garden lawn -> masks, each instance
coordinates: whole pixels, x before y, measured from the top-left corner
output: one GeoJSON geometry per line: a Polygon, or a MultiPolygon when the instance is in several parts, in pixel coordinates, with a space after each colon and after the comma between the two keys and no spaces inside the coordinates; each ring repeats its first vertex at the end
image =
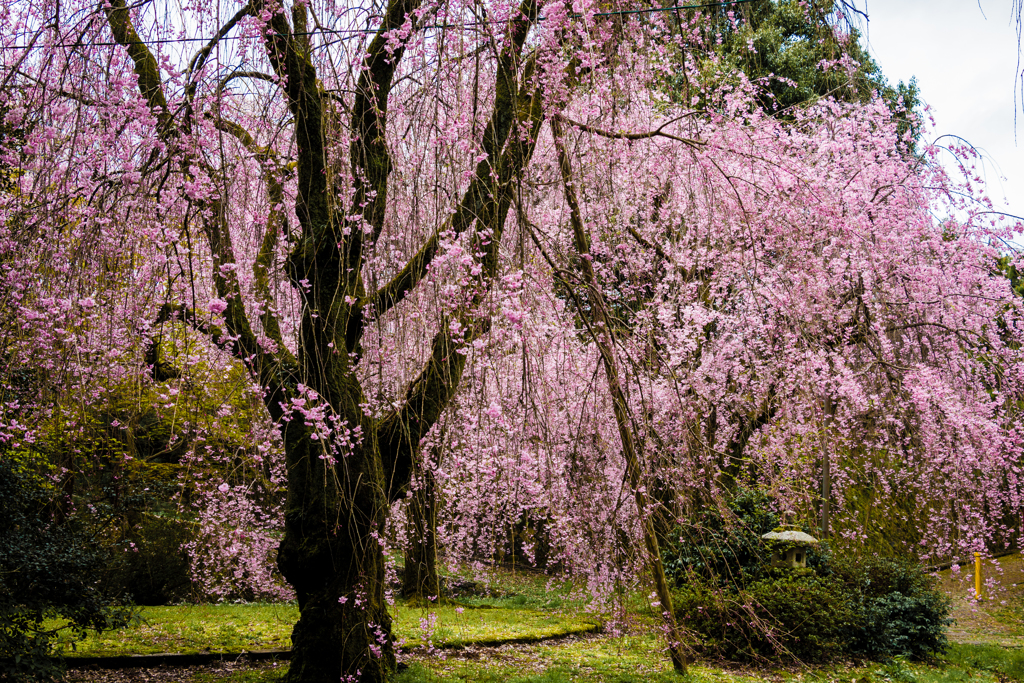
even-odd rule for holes
{"type": "MultiPolygon", "coordinates": [[[[290,635],[299,612],[294,605],[262,604],[229,604],[219,605],[146,607],[141,609],[139,623],[128,629],[89,635],[84,641],[64,644],[66,656],[110,656],[164,653],[234,652],[291,648],[290,635]]],[[[424,645],[428,640],[435,646],[480,645],[533,640],[590,631],[597,627],[597,620],[578,615],[524,608],[439,606],[431,608],[410,608],[398,603],[392,610],[395,634],[400,644],[410,647],[424,645]]]]}
{"type": "MultiPolygon", "coordinates": [[[[689,675],[683,679],[674,673],[658,638],[653,635],[616,636],[604,634],[526,645],[513,645],[487,650],[452,651],[446,654],[417,652],[408,660],[410,666],[396,677],[395,683],[811,683],[1005,683],[1021,679],[1018,674],[1024,653],[985,646],[955,646],[949,655],[929,664],[909,662],[902,659],[859,666],[844,665],[815,667],[757,668],[717,662],[701,662],[690,667],[689,675]]],[[[187,680],[191,683],[281,683],[288,664],[283,662],[243,671],[225,672],[202,672],[187,680]]]]}

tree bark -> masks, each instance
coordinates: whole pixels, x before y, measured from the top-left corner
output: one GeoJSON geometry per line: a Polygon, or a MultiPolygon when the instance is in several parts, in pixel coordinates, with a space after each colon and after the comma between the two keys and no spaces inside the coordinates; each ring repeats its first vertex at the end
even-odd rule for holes
{"type": "MultiPolygon", "coordinates": [[[[463,374],[466,356],[457,352],[458,343],[470,343],[488,329],[488,321],[475,311],[476,300],[457,314],[461,328],[469,331],[456,342],[446,324],[435,336],[424,369],[409,386],[402,408],[378,421],[367,418],[362,408],[366,401],[346,353],[332,353],[329,349],[341,347],[358,357],[362,304],[379,298],[363,290],[360,259],[362,230],[354,226],[348,235],[336,233],[347,219],[319,214],[326,209],[318,196],[321,160],[326,157],[322,140],[309,132],[300,138],[298,212],[304,235],[289,259],[290,277],[297,286],[303,278],[313,285],[304,296],[302,379],[328,401],[336,414],[363,431],[363,442],[335,464],[322,457],[320,442],[311,440],[307,429],[291,421],[286,438],[289,490],[284,539],[279,552],[279,567],[298,593],[300,617],[294,631],[289,682],[316,683],[343,680],[382,682],[396,669],[390,620],[384,600],[384,561],[381,538],[389,504],[404,491],[412,475],[415,455],[421,440],[447,407],[463,374]]],[[[467,200],[479,206],[462,230],[474,224],[490,233],[490,243],[476,247],[483,256],[477,299],[483,297],[498,272],[497,252],[511,201],[511,188],[532,156],[541,115],[540,95],[519,85],[529,77],[520,60],[527,29],[536,19],[536,5],[527,0],[522,15],[510,24],[511,39],[503,50],[492,124],[484,135],[496,154],[481,162],[467,200]]],[[[368,50],[353,112],[352,128],[372,144],[353,142],[352,158],[365,178],[347,215],[359,214],[377,232],[381,226],[390,162],[383,135],[388,91],[401,51],[392,48],[384,34],[402,23],[416,0],[392,0],[380,32],[368,50]]],[[[300,79],[288,77],[295,119],[318,114],[320,108],[303,103],[319,93],[297,85],[300,79]]],[[[286,44],[281,66],[293,69],[286,44]]],[[[416,261],[424,272],[428,258],[416,261]]],[[[419,283],[414,273],[408,288],[419,283]]]]}
{"type": "Polygon", "coordinates": [[[831,465],[828,447],[828,434],[835,412],[835,407],[831,396],[827,396],[824,400],[823,411],[824,415],[821,439],[821,499],[820,522],[820,534],[823,541],[830,537],[830,507],[832,483],[831,478],[831,465]]]}
{"type": "Polygon", "coordinates": [[[423,602],[441,601],[441,590],[437,568],[437,514],[436,485],[432,470],[423,467],[419,475],[422,484],[414,491],[407,508],[407,516],[410,533],[405,550],[405,562],[402,591],[404,597],[423,602]]]}
{"type": "MultiPolygon", "coordinates": [[[[264,401],[272,419],[282,424],[288,483],[284,531],[277,558],[280,571],[295,589],[301,614],[292,635],[292,657],[287,680],[294,683],[384,682],[396,668],[390,617],[384,599],[385,577],[381,535],[389,506],[410,482],[416,448],[452,400],[466,363],[457,346],[474,341],[490,327],[482,302],[498,272],[498,253],[515,183],[532,157],[543,113],[539,87],[529,84],[537,61],[523,57],[527,34],[537,17],[536,0],[524,0],[496,51],[497,73],[493,112],[481,142],[486,152],[455,214],[437,231],[463,233],[476,226],[488,239],[476,236],[473,246],[482,263],[473,300],[454,315],[465,333],[455,340],[446,323],[435,336],[423,369],[409,386],[401,409],[375,420],[363,410],[368,402],[353,371],[360,354],[363,307],[374,306],[378,316],[420,284],[437,250],[430,239],[393,281],[377,292],[367,292],[363,280],[363,225],[370,225],[375,239],[383,228],[391,163],[386,139],[388,100],[406,39],[395,42],[396,32],[419,7],[421,0],[389,0],[379,29],[365,52],[351,111],[351,158],[355,190],[350,206],[341,206],[328,166],[331,141],[324,138],[334,115],[311,57],[306,10],[298,4],[291,13],[294,26],[269,0],[252,0],[251,13],[270,16],[263,41],[277,81],[282,86],[294,123],[296,189],[295,212],[300,225],[284,268],[302,306],[298,349],[292,357],[270,312],[268,274],[285,213],[274,208],[256,262],[256,298],[263,298],[263,332],[278,344],[274,352],[259,343],[234,272],[235,256],[224,205],[219,199],[196,200],[213,262],[212,282],[225,304],[224,331],[203,321],[197,312],[177,302],[162,307],[157,324],[176,318],[188,323],[240,359],[265,391],[264,401]],[[331,452],[298,412],[291,414],[292,401],[310,396],[310,388],[338,422],[355,433],[353,445],[343,454],[331,452]]],[[[111,31],[133,61],[140,91],[158,118],[158,131],[174,164],[186,177],[196,165],[212,178],[222,177],[200,157],[173,143],[190,124],[191,107],[171,113],[154,56],[135,31],[125,0],[112,0],[104,10],[111,31]]],[[[216,128],[234,137],[271,168],[264,177],[273,205],[283,203],[281,179],[273,174],[287,167],[237,124],[218,118],[216,128]]],[[[240,10],[217,35],[221,37],[249,11],[240,10]]],[[[200,65],[213,46],[212,41],[190,63],[200,65]]]]}
{"type": "Polygon", "coordinates": [[[600,351],[619,433],[629,481],[634,497],[643,532],[646,554],[645,560],[653,580],[662,611],[671,660],[677,673],[686,674],[688,662],[682,646],[681,633],[675,618],[671,595],[661,557],[659,544],[651,512],[651,501],[646,491],[642,464],[637,449],[625,394],[622,387],[614,349],[611,321],[603,295],[596,278],[591,261],[589,237],[586,232],[572,180],[572,170],[564,147],[562,126],[559,117],[551,118],[552,132],[557,150],[565,197],[570,210],[570,219],[573,230],[575,249],[579,258],[591,305],[589,312],[578,306],[578,314],[588,322],[592,336],[600,351]]]}
{"type": "Polygon", "coordinates": [[[294,420],[288,424],[285,441],[289,481],[284,537],[278,553],[278,566],[296,591],[300,614],[292,636],[292,658],[287,680],[305,683],[335,682],[340,680],[385,681],[395,671],[396,663],[391,634],[391,621],[385,601],[384,556],[376,535],[383,529],[388,506],[380,457],[368,443],[331,467],[323,458],[317,441],[310,440],[307,427],[294,420]]]}

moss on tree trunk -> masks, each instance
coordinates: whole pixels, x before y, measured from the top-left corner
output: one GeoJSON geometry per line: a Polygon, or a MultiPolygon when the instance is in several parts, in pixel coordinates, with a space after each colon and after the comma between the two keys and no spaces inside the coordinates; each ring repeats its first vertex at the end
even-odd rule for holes
{"type": "Polygon", "coordinates": [[[285,518],[285,536],[279,549],[278,566],[296,591],[301,616],[293,631],[292,661],[287,680],[306,683],[337,682],[358,672],[358,681],[386,681],[396,666],[390,618],[385,601],[384,555],[376,534],[383,528],[387,506],[380,459],[370,444],[356,449],[332,468],[321,456],[321,445],[309,438],[308,429],[297,420],[289,423],[285,444],[288,462],[289,494],[285,518]]]}

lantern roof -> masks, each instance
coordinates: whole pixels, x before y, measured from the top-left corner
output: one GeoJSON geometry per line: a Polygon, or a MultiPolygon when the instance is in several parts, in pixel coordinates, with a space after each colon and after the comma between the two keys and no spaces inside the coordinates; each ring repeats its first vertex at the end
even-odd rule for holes
{"type": "Polygon", "coordinates": [[[787,524],[763,535],[762,539],[769,541],[779,541],[810,545],[819,543],[818,539],[802,531],[795,525],[789,525],[787,524]]]}

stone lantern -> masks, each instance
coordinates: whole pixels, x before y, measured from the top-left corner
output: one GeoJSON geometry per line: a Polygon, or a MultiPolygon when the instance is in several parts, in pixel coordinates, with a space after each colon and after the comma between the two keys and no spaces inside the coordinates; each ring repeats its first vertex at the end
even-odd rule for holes
{"type": "Polygon", "coordinates": [[[819,543],[818,539],[801,531],[797,525],[789,524],[785,524],[768,533],[764,534],[762,538],[773,551],[772,566],[795,569],[806,567],[807,550],[812,546],[819,543]]]}

